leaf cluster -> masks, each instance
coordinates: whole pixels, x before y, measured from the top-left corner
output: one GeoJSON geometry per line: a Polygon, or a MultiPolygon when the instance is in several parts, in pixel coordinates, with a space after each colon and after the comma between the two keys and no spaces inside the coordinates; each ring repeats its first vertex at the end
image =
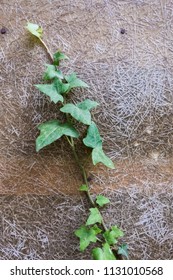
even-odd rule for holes
{"type": "MultiPolygon", "coordinates": [[[[110,229],[104,230],[102,229],[103,222],[101,213],[99,209],[101,207],[103,207],[110,202],[108,198],[102,195],[97,195],[95,199],[95,207],[89,209],[90,213],[88,218],[85,224],[75,231],[75,235],[80,239],[80,250],[83,251],[92,243],[101,243],[101,247],[95,247],[92,252],[93,259],[98,260],[115,260],[116,258],[113,252],[114,245],[118,243],[119,238],[123,237],[124,235],[123,231],[116,226],[112,226],[110,229]]],[[[124,245],[118,247],[118,254],[122,255],[128,258],[128,249],[126,244],[122,244],[124,245]]],[[[89,192],[89,187],[83,184],[80,188],[80,191],[89,192]]]]}
{"type": "MultiPolygon", "coordinates": [[[[47,83],[41,84],[36,84],[35,87],[42,93],[49,97],[51,102],[55,103],[55,104],[59,103],[63,106],[60,109],[61,112],[71,117],[69,122],[69,117],[67,123],[62,123],[58,120],[51,120],[42,124],[38,126],[40,133],[36,140],[36,152],[49,145],[63,136],[66,136],[75,138],[79,138],[79,133],[72,124],[72,118],[79,122],[83,124],[88,126],[87,133],[86,137],[83,140],[84,145],[88,147],[92,148],[92,160],[94,165],[101,163],[110,168],[114,168],[114,164],[105,154],[103,150],[102,142],[103,142],[98,129],[96,125],[92,120],[91,113],[90,111],[100,105],[95,101],[89,99],[85,99],[85,100],[76,104],[66,103],[66,96],[72,89],[77,88],[88,88],[88,86],[85,82],[78,78],[76,73],[72,73],[68,75],[64,75],[58,67],[59,67],[61,60],[70,59],[60,51],[57,51],[53,56],[53,60],[52,64],[46,64],[46,69],[43,76],[43,80],[47,83]]],[[[28,23],[26,28],[27,28],[29,32],[38,38],[43,42],[41,38],[42,38],[43,32],[42,28],[36,24],[28,23]]]]}

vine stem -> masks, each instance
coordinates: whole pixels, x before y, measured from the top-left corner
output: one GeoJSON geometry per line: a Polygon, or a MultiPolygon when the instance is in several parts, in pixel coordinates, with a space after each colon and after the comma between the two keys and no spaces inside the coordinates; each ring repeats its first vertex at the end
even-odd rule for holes
{"type": "Polygon", "coordinates": [[[45,42],[39,37],[39,39],[43,46],[45,47],[46,51],[50,58],[53,63],[54,61],[52,54],[49,49],[45,42]]]}
{"type": "MultiPolygon", "coordinates": [[[[88,188],[88,191],[85,191],[86,195],[87,195],[88,199],[93,207],[97,208],[99,212],[100,212],[93,199],[92,198],[92,197],[89,190],[89,185],[88,183],[86,171],[84,167],[81,163],[78,156],[75,146],[73,138],[71,137],[66,136],[66,138],[71,148],[77,164],[79,168],[80,168],[84,183],[88,188]]],[[[54,61],[53,57],[48,47],[44,41],[40,38],[39,39],[40,41],[46,50],[46,51],[50,58],[53,63],[54,61]]],[[[108,229],[104,221],[102,216],[102,221],[101,223],[104,230],[107,231],[108,229]]],[[[68,119],[68,114],[66,114],[66,118],[68,119]]]]}
{"type": "MultiPolygon", "coordinates": [[[[72,149],[76,162],[78,165],[81,171],[81,173],[83,177],[84,184],[88,187],[88,190],[86,191],[85,192],[88,198],[88,199],[93,207],[97,208],[99,212],[100,212],[95,203],[94,200],[93,200],[89,190],[89,186],[87,178],[86,171],[84,167],[81,163],[79,159],[78,155],[76,151],[73,138],[72,137],[67,141],[71,143],[70,145],[72,149]]],[[[103,218],[102,216],[102,221],[101,223],[103,227],[103,228],[106,232],[108,230],[103,219],[103,218]]]]}

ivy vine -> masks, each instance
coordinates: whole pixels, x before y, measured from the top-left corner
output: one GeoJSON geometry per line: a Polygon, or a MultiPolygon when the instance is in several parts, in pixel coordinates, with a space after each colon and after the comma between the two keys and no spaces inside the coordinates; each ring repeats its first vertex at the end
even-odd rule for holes
{"type": "Polygon", "coordinates": [[[61,61],[69,59],[65,54],[59,51],[52,55],[42,38],[43,34],[43,30],[39,25],[28,22],[26,28],[31,34],[38,38],[45,48],[51,60],[51,64],[46,64],[46,69],[43,76],[44,84],[38,84],[34,86],[42,93],[49,97],[51,102],[61,104],[60,112],[65,115],[66,122],[62,122],[57,119],[50,120],[40,124],[38,126],[40,133],[36,140],[36,150],[37,152],[61,138],[68,142],[75,158],[76,162],[80,169],[83,179],[83,183],[79,189],[81,192],[85,192],[91,204],[88,218],[85,224],[75,231],[74,234],[79,238],[80,250],[83,251],[92,243],[97,243],[91,253],[94,260],[114,260],[122,258],[128,258],[128,252],[126,243],[119,245],[119,239],[124,236],[123,231],[116,225],[107,228],[101,213],[101,208],[105,207],[110,202],[108,198],[102,195],[97,195],[94,200],[90,192],[90,188],[85,169],[78,155],[77,145],[75,143],[75,139],[79,138],[80,134],[74,126],[74,120],[81,123],[86,126],[86,135],[82,140],[84,145],[90,148],[92,161],[94,165],[101,163],[109,168],[114,169],[114,164],[110,158],[103,152],[103,140],[100,135],[99,130],[96,124],[92,119],[91,111],[99,105],[96,101],[87,99],[75,104],[71,103],[67,103],[67,96],[70,91],[75,88],[88,88],[89,86],[85,82],[78,78],[76,73],[72,73],[69,75],[64,75],[59,67],[61,61]]]}

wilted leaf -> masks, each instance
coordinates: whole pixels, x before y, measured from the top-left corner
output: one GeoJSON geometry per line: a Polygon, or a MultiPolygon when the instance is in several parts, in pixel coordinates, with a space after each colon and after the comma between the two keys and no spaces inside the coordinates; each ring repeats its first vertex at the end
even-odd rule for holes
{"type": "Polygon", "coordinates": [[[124,256],[128,259],[128,245],[126,244],[122,244],[118,249],[118,254],[120,254],[124,256]]]}
{"type": "Polygon", "coordinates": [[[69,103],[69,104],[64,105],[60,110],[61,112],[68,113],[74,118],[78,121],[84,123],[82,124],[90,125],[91,121],[91,115],[89,111],[87,110],[83,110],[77,107],[76,105],[72,104],[69,103]]]}
{"type": "Polygon", "coordinates": [[[110,201],[108,198],[102,195],[98,195],[96,198],[96,203],[101,207],[109,203],[110,201]]]}
{"type": "Polygon", "coordinates": [[[113,163],[111,159],[105,155],[104,151],[103,153],[102,145],[99,145],[95,147],[92,151],[92,160],[94,165],[96,165],[98,163],[102,163],[106,166],[112,169],[114,169],[115,168],[113,163]]]}
{"type": "Polygon", "coordinates": [[[108,243],[105,243],[102,248],[103,249],[99,248],[94,248],[92,251],[92,255],[94,260],[116,260],[116,259],[108,243]]]}
{"type": "Polygon", "coordinates": [[[62,124],[57,120],[52,120],[47,122],[46,122],[38,126],[38,128],[40,131],[40,135],[37,137],[36,142],[36,150],[37,152],[44,147],[52,143],[58,139],[62,136],[65,135],[77,138],[79,135],[79,134],[75,129],[74,127],[67,123],[62,124]]]}
{"type": "Polygon", "coordinates": [[[43,75],[44,80],[50,80],[54,78],[56,78],[63,79],[63,75],[61,71],[59,70],[57,70],[55,65],[47,64],[46,63],[47,68],[45,72],[44,73],[44,77],[43,75]]]}
{"type": "Polygon", "coordinates": [[[41,38],[43,33],[43,30],[39,25],[28,22],[26,27],[29,32],[39,38],[41,38]]]}
{"type": "Polygon", "coordinates": [[[97,223],[102,223],[102,217],[98,209],[96,208],[90,208],[90,212],[91,212],[87,220],[86,225],[91,225],[97,223]]]}
{"type": "Polygon", "coordinates": [[[94,108],[98,106],[99,104],[96,102],[89,99],[85,99],[85,100],[77,104],[77,107],[84,110],[89,110],[89,111],[94,108]]]}
{"type": "Polygon", "coordinates": [[[53,55],[54,61],[54,65],[57,65],[58,66],[61,60],[64,60],[69,59],[68,56],[67,56],[59,51],[58,51],[53,55]]]}
{"type": "Polygon", "coordinates": [[[72,74],[65,76],[66,81],[70,84],[70,89],[78,87],[82,87],[86,88],[89,87],[86,83],[81,80],[82,79],[77,78],[76,73],[72,73],[72,74]]]}
{"type": "Polygon", "coordinates": [[[82,191],[88,191],[89,190],[88,186],[83,184],[83,185],[80,186],[79,190],[82,191]]]}
{"type": "Polygon", "coordinates": [[[93,226],[92,228],[87,228],[86,226],[82,226],[77,230],[75,231],[75,235],[80,238],[80,250],[83,251],[85,250],[88,245],[92,242],[96,242],[97,240],[97,239],[96,235],[101,232],[101,231],[102,230],[97,227],[93,226]]]}
{"type": "Polygon", "coordinates": [[[87,136],[83,139],[83,143],[88,147],[94,148],[98,145],[102,143],[102,138],[100,136],[99,131],[95,123],[92,121],[90,126],[88,128],[87,132],[87,136]]]}
{"type": "Polygon", "coordinates": [[[124,236],[124,234],[122,230],[121,230],[116,226],[112,226],[111,229],[106,231],[103,235],[108,244],[112,245],[117,243],[118,241],[117,239],[124,236]]]}

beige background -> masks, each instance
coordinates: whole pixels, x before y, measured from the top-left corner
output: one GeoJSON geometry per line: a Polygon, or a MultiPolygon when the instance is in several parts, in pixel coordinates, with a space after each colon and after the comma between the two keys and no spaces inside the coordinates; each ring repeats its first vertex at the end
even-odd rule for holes
{"type": "MultiPolygon", "coordinates": [[[[171,239],[173,234],[171,212],[172,207],[173,169],[172,151],[173,145],[173,28],[173,0],[131,0],[127,1],[103,0],[74,0],[57,1],[45,0],[35,1],[19,0],[0,0],[0,26],[7,29],[7,34],[0,34],[0,97],[1,101],[0,118],[0,139],[1,143],[0,164],[0,192],[2,196],[2,217],[6,217],[8,211],[4,210],[9,204],[12,212],[6,220],[14,216],[14,209],[18,203],[17,220],[17,227],[21,228],[21,223],[26,220],[19,215],[24,204],[25,209],[37,209],[46,204],[47,199],[52,203],[51,195],[66,197],[60,212],[62,221],[63,205],[69,205],[75,212],[76,202],[79,197],[78,188],[81,183],[81,178],[70,151],[62,141],[57,142],[37,154],[35,150],[35,139],[38,134],[37,125],[45,120],[58,117],[57,107],[36,90],[33,85],[41,82],[44,65],[50,61],[40,43],[29,34],[24,27],[28,21],[40,24],[44,30],[44,39],[53,53],[59,48],[70,57],[70,61],[61,65],[65,72],[75,71],[90,85],[90,89],[86,91],[76,91],[73,96],[73,100],[82,100],[86,95],[98,101],[101,105],[92,114],[97,123],[104,138],[104,148],[107,153],[118,166],[114,171],[107,170],[100,165],[96,167],[87,166],[88,176],[92,176],[91,187],[94,192],[111,191],[112,201],[108,214],[111,223],[116,221],[128,232],[126,240],[131,246],[131,258],[169,258],[173,255],[171,239]],[[128,212],[137,217],[135,221],[129,221],[128,212]],[[38,202],[36,208],[27,205],[33,205],[33,200],[38,202]],[[118,217],[116,211],[117,200],[120,212],[118,217]],[[37,194],[50,196],[42,198],[36,198],[37,194]],[[9,203],[6,195],[12,195],[9,203]],[[125,34],[121,34],[121,28],[125,29],[125,34]],[[131,240],[138,240],[138,245],[131,240]],[[157,220],[159,227],[153,222],[157,220]],[[157,209],[155,215],[152,209],[157,209]],[[153,248],[150,241],[154,242],[153,248]],[[165,256],[165,248],[168,248],[165,256]]],[[[2,258],[29,258],[27,254],[32,258],[69,258],[63,254],[64,250],[59,249],[60,254],[50,250],[49,255],[43,256],[41,247],[34,247],[28,236],[29,229],[25,229],[26,234],[25,238],[35,253],[31,254],[19,250],[6,253],[2,250],[2,258]]],[[[75,238],[72,243],[71,258],[79,258],[77,247],[75,238]]],[[[14,242],[1,243],[3,249],[20,243],[16,234],[14,242]]],[[[51,234],[50,226],[45,231],[50,238],[49,243],[53,245],[55,240],[51,234]]],[[[7,223],[4,228],[10,237],[12,227],[7,223]]],[[[36,217],[31,226],[34,233],[34,226],[40,218],[36,217]]],[[[71,228],[72,222],[69,218],[67,225],[71,228]]],[[[58,236],[65,235],[59,231],[58,236]]],[[[65,244],[69,246],[68,237],[65,244]]],[[[44,228],[42,222],[39,228],[44,228]]],[[[30,211],[31,218],[34,213],[30,211]]],[[[41,217],[46,217],[40,212],[41,217]]],[[[37,239],[34,234],[33,240],[37,239]]]]}

